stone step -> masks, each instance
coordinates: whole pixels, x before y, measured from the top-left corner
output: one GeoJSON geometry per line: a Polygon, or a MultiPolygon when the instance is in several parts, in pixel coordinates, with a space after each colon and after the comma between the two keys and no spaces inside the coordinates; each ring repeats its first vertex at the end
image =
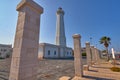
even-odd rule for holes
{"type": "Polygon", "coordinates": [[[0,80],[8,80],[8,78],[9,72],[5,71],[0,71],[0,80]]]}
{"type": "Polygon", "coordinates": [[[4,75],[1,75],[0,73],[0,80],[8,80],[8,76],[4,75]]]}

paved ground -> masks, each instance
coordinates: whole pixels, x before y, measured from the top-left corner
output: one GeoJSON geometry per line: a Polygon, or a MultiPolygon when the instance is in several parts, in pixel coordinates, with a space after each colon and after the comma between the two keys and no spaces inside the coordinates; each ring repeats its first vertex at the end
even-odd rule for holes
{"type": "MultiPolygon", "coordinates": [[[[74,69],[73,60],[41,60],[39,63],[38,78],[38,80],[60,80],[58,79],[64,76],[67,76],[73,78],[74,76],[74,69]]],[[[90,67],[90,71],[84,71],[84,77],[81,79],[78,80],[120,80],[120,72],[113,72],[109,70],[111,69],[108,69],[114,65],[112,65],[104,62],[100,64],[96,64],[95,66],[90,67]]],[[[10,65],[10,59],[5,59],[7,60],[0,60],[0,80],[8,80],[9,71],[10,65]]],[[[86,63],[85,61],[87,60],[83,59],[84,64],[86,63]]],[[[116,65],[119,67],[120,67],[120,65],[116,65]]]]}
{"type": "MultiPolygon", "coordinates": [[[[102,64],[97,64],[91,67],[90,66],[90,71],[84,71],[84,77],[81,79],[79,80],[120,80],[120,72],[114,72],[109,69],[112,67],[113,67],[113,65],[109,63],[100,63],[102,64]]],[[[120,65],[116,65],[119,67],[120,67],[120,65]]]]}
{"type": "MultiPolygon", "coordinates": [[[[38,78],[38,80],[57,80],[61,77],[64,76],[64,75],[73,77],[74,75],[74,67],[73,60],[68,60],[54,59],[55,60],[51,59],[52,60],[45,59],[47,60],[40,60],[39,63],[38,78]]],[[[0,60],[0,80],[8,80],[9,73],[10,63],[10,59],[5,59],[7,60],[0,60]]],[[[86,63],[85,60],[86,59],[82,59],[84,60],[84,65],[86,63]]]]}
{"type": "Polygon", "coordinates": [[[8,80],[9,73],[10,63],[10,59],[6,59],[4,60],[0,60],[0,80],[8,80]]]}
{"type": "Polygon", "coordinates": [[[39,80],[58,80],[60,77],[65,76],[69,76],[73,77],[74,75],[73,60],[44,60],[39,62],[41,63],[39,64],[43,64],[44,65],[40,65],[39,74],[39,80]]]}

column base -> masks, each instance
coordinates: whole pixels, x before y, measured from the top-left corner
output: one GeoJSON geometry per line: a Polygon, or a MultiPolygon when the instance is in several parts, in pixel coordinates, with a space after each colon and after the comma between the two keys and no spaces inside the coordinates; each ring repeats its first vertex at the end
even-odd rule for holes
{"type": "Polygon", "coordinates": [[[83,70],[88,71],[89,71],[89,66],[87,65],[83,65],[83,70]]]}

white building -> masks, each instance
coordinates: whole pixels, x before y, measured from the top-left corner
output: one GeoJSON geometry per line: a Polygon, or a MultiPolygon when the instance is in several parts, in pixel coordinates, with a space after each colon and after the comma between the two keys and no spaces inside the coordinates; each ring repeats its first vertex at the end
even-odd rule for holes
{"type": "Polygon", "coordinates": [[[45,43],[41,43],[39,46],[39,57],[43,57],[42,56],[45,58],[65,58],[72,57],[72,48],[64,47],[51,44],[45,43]],[[41,55],[42,54],[44,55],[41,55]]]}
{"type": "Polygon", "coordinates": [[[47,58],[68,58],[73,57],[72,52],[72,48],[66,46],[66,39],[65,35],[64,22],[64,10],[63,12],[62,8],[58,8],[56,15],[57,15],[57,20],[56,24],[57,22],[56,27],[56,39],[55,37],[56,41],[56,44],[42,43],[40,43],[39,48],[39,56],[37,57],[42,58],[40,57],[47,58]]]}
{"type": "Polygon", "coordinates": [[[5,58],[11,55],[12,51],[12,45],[10,45],[0,44],[0,58],[5,58]]]}

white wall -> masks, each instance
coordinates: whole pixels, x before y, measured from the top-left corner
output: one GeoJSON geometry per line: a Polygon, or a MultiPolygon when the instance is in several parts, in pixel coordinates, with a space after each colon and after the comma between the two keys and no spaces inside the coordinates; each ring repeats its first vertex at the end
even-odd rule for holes
{"type": "Polygon", "coordinates": [[[48,43],[45,44],[41,46],[39,46],[39,50],[38,57],[39,58],[43,56],[45,57],[43,58],[64,58],[73,57],[72,53],[72,49],[70,48],[62,47],[50,44],[46,44],[48,43]],[[48,52],[49,50],[50,52],[51,53],[48,52]],[[56,55],[55,53],[56,50],[56,55]],[[43,49],[43,47],[44,47],[44,48],[43,49]]]}
{"type": "Polygon", "coordinates": [[[58,53],[58,47],[50,46],[45,46],[45,55],[43,55],[47,58],[57,58],[59,56],[58,53]],[[50,51],[50,54],[48,54],[48,51],[50,51]],[[53,53],[56,51],[56,54],[53,53]]]}
{"type": "Polygon", "coordinates": [[[72,53],[72,49],[66,48],[65,58],[66,57],[73,57],[72,53]]]}
{"type": "Polygon", "coordinates": [[[65,57],[65,48],[60,48],[60,57],[65,57]]]}
{"type": "Polygon", "coordinates": [[[43,58],[43,53],[44,55],[43,51],[44,53],[43,49],[44,50],[42,46],[39,46],[38,53],[38,58],[43,58]]]}

